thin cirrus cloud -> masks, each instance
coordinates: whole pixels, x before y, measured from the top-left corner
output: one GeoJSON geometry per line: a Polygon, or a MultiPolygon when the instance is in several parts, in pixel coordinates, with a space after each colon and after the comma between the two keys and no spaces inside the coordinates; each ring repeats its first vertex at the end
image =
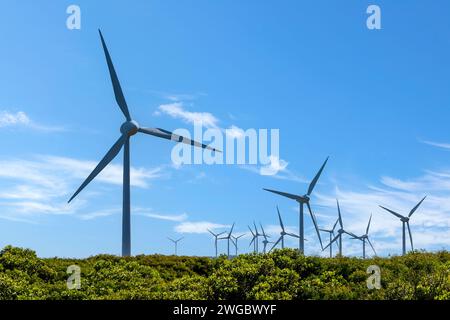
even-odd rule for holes
{"type": "Polygon", "coordinates": [[[201,124],[206,127],[211,128],[218,128],[218,120],[215,116],[210,113],[206,112],[194,112],[185,110],[184,107],[183,102],[174,102],[167,104],[163,104],[158,107],[158,112],[155,114],[162,113],[167,114],[173,118],[180,119],[186,123],[195,124],[201,124]]]}
{"type": "Polygon", "coordinates": [[[0,111],[0,128],[13,127],[20,127],[27,128],[38,131],[48,132],[52,132],[65,131],[65,128],[58,126],[52,126],[44,125],[37,123],[30,118],[25,112],[21,111],[15,113],[4,110],[0,111]]]}
{"type": "MultiPolygon", "coordinates": [[[[234,139],[245,139],[245,131],[234,124],[225,129],[219,127],[218,123],[220,122],[218,118],[212,114],[207,112],[194,112],[186,110],[182,101],[175,99],[176,101],[172,103],[159,105],[156,115],[165,114],[173,118],[178,119],[190,124],[200,124],[208,128],[221,130],[227,136],[234,139]]],[[[304,180],[296,175],[291,171],[287,170],[288,162],[278,157],[271,155],[269,158],[269,163],[260,166],[248,165],[243,165],[238,167],[245,169],[263,176],[271,176],[275,178],[280,179],[301,182],[305,182],[304,180]]]]}
{"type": "MultiPolygon", "coordinates": [[[[85,220],[113,214],[111,211],[100,211],[88,213],[84,213],[85,200],[79,198],[68,206],[67,202],[68,198],[87,176],[95,166],[97,162],[64,157],[47,156],[37,155],[32,160],[14,159],[6,159],[0,160],[0,177],[2,181],[0,185],[0,203],[2,210],[0,217],[16,221],[18,217],[25,217],[29,220],[40,215],[65,214],[75,215],[85,220]]],[[[142,188],[147,188],[153,180],[164,177],[163,167],[149,168],[139,168],[131,167],[131,185],[142,188]]],[[[122,166],[110,163],[97,178],[98,183],[113,185],[122,185],[122,166]]],[[[92,191],[85,193],[88,197],[92,191]]]]}
{"type": "Polygon", "coordinates": [[[437,147],[443,149],[450,150],[450,143],[446,143],[430,141],[426,140],[420,140],[420,142],[431,146],[437,147]]]}
{"type": "Polygon", "coordinates": [[[153,210],[145,208],[136,208],[132,211],[139,215],[150,218],[161,220],[176,222],[179,222],[187,220],[188,216],[186,213],[178,214],[165,214],[154,212],[153,210]]]}
{"type": "Polygon", "coordinates": [[[208,233],[208,229],[211,230],[227,228],[231,227],[230,226],[221,224],[204,221],[194,222],[186,221],[176,225],[174,228],[175,231],[179,233],[198,234],[204,234],[208,233]]]}
{"type": "MultiPolygon", "coordinates": [[[[411,226],[415,249],[437,249],[450,246],[449,230],[450,226],[450,204],[448,200],[450,196],[450,170],[441,170],[439,171],[426,171],[420,176],[406,180],[390,177],[381,177],[378,185],[356,186],[349,186],[345,188],[335,188],[333,192],[316,194],[317,204],[323,206],[315,208],[321,213],[323,225],[332,225],[337,217],[336,198],[339,199],[343,218],[344,228],[347,227],[353,233],[360,234],[364,233],[371,213],[373,215],[370,233],[374,246],[379,253],[384,254],[399,252],[401,247],[401,223],[398,218],[380,208],[380,204],[407,216],[411,209],[426,195],[426,199],[411,218],[411,226]],[[433,241],[429,240],[431,233],[433,241]]],[[[360,250],[357,245],[354,250],[360,250]]],[[[353,241],[348,243],[353,246],[353,241]]]]}

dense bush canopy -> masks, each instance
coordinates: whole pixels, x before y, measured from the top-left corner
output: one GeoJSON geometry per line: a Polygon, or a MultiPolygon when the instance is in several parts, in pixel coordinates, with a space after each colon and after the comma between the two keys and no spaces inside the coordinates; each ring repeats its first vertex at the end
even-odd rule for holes
{"type": "Polygon", "coordinates": [[[35,251],[7,246],[0,253],[0,299],[245,299],[450,299],[450,253],[445,251],[436,253],[414,252],[402,257],[377,258],[365,260],[354,258],[340,257],[336,258],[306,257],[291,249],[278,250],[266,255],[242,255],[229,260],[224,256],[214,259],[198,257],[182,257],[155,255],[124,258],[107,255],[100,255],[81,260],[56,258],[46,259],[37,258],[35,251]],[[71,264],[81,267],[81,288],[69,290],[66,283],[69,276],[67,269],[71,264]],[[378,265],[381,271],[381,289],[367,289],[367,278],[371,275],[366,272],[369,265],[378,265]]]}

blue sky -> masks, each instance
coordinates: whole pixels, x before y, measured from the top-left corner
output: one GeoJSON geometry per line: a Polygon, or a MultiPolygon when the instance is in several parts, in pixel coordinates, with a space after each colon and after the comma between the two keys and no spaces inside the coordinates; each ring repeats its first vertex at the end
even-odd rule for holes
{"type": "MultiPolygon", "coordinates": [[[[0,33],[4,44],[0,54],[0,128],[2,147],[0,154],[0,247],[8,244],[32,248],[42,256],[64,256],[83,257],[100,253],[121,254],[121,155],[70,206],[65,203],[118,137],[123,118],[115,101],[97,30],[102,28],[132,114],[142,125],[172,130],[180,128],[192,129],[192,118],[207,118],[220,128],[275,128],[280,130],[280,157],[286,166],[277,176],[261,176],[258,169],[232,165],[197,165],[176,167],[170,162],[173,143],[146,136],[136,136],[132,142],[132,253],[171,253],[173,249],[166,237],[186,236],[179,248],[180,254],[213,255],[213,242],[204,227],[224,230],[235,221],[239,233],[256,219],[275,238],[278,231],[275,206],[279,205],[287,226],[297,233],[298,217],[296,203],[261,191],[263,187],[301,194],[326,157],[331,157],[311,202],[322,227],[329,227],[336,220],[335,197],[340,198],[345,226],[352,232],[363,233],[369,217],[373,212],[372,238],[379,255],[398,254],[401,249],[401,222],[376,206],[384,205],[406,213],[425,195],[429,196],[410,221],[416,247],[430,250],[449,249],[450,203],[450,130],[448,126],[450,98],[450,69],[449,4],[445,1],[253,1],[134,1],[132,5],[123,1],[23,1],[7,0],[0,11],[0,33]],[[379,4],[382,14],[382,30],[368,30],[366,9],[369,4],[379,4]],[[66,9],[71,3],[81,7],[81,30],[67,30],[66,9]]],[[[306,220],[306,254],[320,254],[309,216],[306,220]]],[[[361,255],[360,244],[344,239],[344,254],[361,255]]],[[[241,241],[242,251],[248,251],[248,237],[241,241]]]]}

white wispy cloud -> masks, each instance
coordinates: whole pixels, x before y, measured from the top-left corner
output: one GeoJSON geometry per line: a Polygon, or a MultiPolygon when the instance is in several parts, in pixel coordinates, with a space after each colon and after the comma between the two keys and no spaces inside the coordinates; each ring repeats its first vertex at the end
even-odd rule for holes
{"type": "MultiPolygon", "coordinates": [[[[157,115],[163,113],[168,115],[173,118],[180,119],[187,123],[201,125],[207,128],[217,129],[224,133],[226,137],[238,140],[246,138],[246,131],[235,125],[231,125],[226,129],[219,126],[219,118],[208,112],[194,112],[186,110],[184,103],[181,101],[176,100],[175,102],[167,104],[163,104],[158,107],[157,115]]],[[[279,179],[301,182],[305,181],[287,169],[288,162],[276,156],[272,155],[269,158],[269,163],[267,164],[257,166],[253,165],[243,165],[239,167],[264,176],[270,176],[279,179]]]]}
{"type": "MultiPolygon", "coordinates": [[[[41,215],[72,214],[84,219],[92,219],[96,217],[105,216],[112,213],[111,209],[100,210],[96,212],[85,213],[84,208],[86,203],[82,196],[70,204],[67,204],[67,200],[88,175],[95,166],[97,162],[64,157],[47,156],[37,155],[30,160],[16,159],[0,159],[0,177],[3,181],[0,185],[0,204],[1,208],[0,217],[12,220],[23,219],[32,220],[33,216],[37,217],[41,215]]],[[[161,167],[148,169],[131,167],[131,184],[136,187],[144,188],[148,187],[151,181],[160,177],[164,174],[161,167]]],[[[122,185],[122,165],[110,164],[96,179],[98,183],[117,185],[122,185]]],[[[89,190],[83,193],[88,196],[93,192],[89,190]]]]}
{"type": "Polygon", "coordinates": [[[158,107],[158,111],[162,113],[166,114],[174,118],[180,119],[186,123],[195,124],[199,124],[204,126],[208,128],[217,128],[219,120],[212,114],[207,112],[194,112],[186,110],[183,102],[173,102],[175,103],[163,104],[158,107]]]}
{"type": "Polygon", "coordinates": [[[197,222],[185,221],[175,226],[174,230],[179,233],[187,233],[200,234],[204,234],[208,233],[208,229],[212,230],[219,229],[228,228],[231,226],[211,222],[203,221],[197,222]]]}
{"type": "Polygon", "coordinates": [[[57,126],[50,126],[37,123],[30,118],[25,112],[19,111],[15,113],[4,110],[0,111],[0,128],[7,127],[24,127],[39,131],[49,131],[47,132],[64,131],[65,128],[57,126]]]}
{"type": "Polygon", "coordinates": [[[440,148],[450,150],[450,143],[446,143],[430,141],[426,140],[420,140],[420,142],[425,144],[440,148]]]}
{"type": "Polygon", "coordinates": [[[154,211],[150,209],[140,208],[136,208],[132,211],[139,215],[155,219],[164,220],[168,221],[179,222],[187,220],[188,216],[186,213],[178,214],[166,214],[154,212],[154,211]]]}
{"type": "MultiPolygon", "coordinates": [[[[315,203],[331,208],[326,210],[322,209],[318,210],[329,214],[322,214],[321,224],[331,225],[337,217],[336,202],[337,197],[340,203],[343,217],[344,227],[357,234],[364,233],[370,214],[373,214],[371,229],[371,234],[374,246],[382,254],[399,253],[401,246],[401,223],[398,218],[378,207],[382,205],[405,215],[420,201],[423,196],[427,195],[426,199],[410,220],[415,249],[424,248],[428,249],[450,247],[450,237],[448,237],[450,225],[450,204],[448,200],[450,196],[450,171],[446,170],[436,171],[426,171],[423,175],[407,180],[389,177],[382,177],[378,185],[352,186],[345,188],[335,187],[333,192],[316,194],[317,201],[313,202],[313,209],[315,203]]],[[[354,250],[361,250],[357,245],[354,250]]]]}

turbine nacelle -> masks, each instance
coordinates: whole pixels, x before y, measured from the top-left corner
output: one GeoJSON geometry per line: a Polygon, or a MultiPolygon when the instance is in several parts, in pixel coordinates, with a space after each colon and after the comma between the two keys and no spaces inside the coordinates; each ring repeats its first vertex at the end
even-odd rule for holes
{"type": "Polygon", "coordinates": [[[410,218],[409,220],[409,217],[404,217],[400,219],[401,221],[406,223],[409,222],[410,218]]]}
{"type": "Polygon", "coordinates": [[[135,135],[138,131],[140,127],[139,128],[139,124],[136,121],[132,120],[131,120],[123,123],[120,128],[120,132],[124,135],[131,136],[135,135]]]}
{"type": "Polygon", "coordinates": [[[305,194],[306,195],[301,196],[297,196],[299,197],[295,200],[300,204],[303,204],[301,203],[305,204],[309,202],[310,201],[310,197],[309,196],[305,194]]]}

